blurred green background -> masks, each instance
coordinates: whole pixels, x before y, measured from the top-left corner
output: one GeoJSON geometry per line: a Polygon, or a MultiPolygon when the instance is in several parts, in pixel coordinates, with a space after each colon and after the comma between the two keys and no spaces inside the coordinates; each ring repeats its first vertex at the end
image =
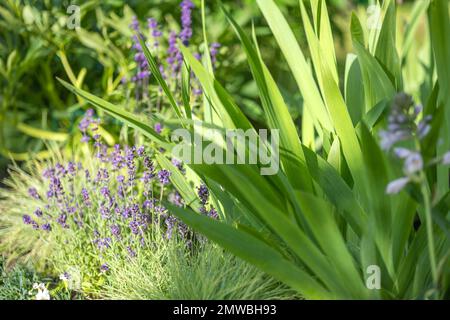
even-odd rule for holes
{"type": "MultiPolygon", "coordinates": [[[[43,158],[47,156],[46,145],[49,141],[64,144],[70,143],[72,134],[76,131],[77,121],[86,107],[84,102],[68,92],[57,82],[56,77],[68,79],[74,84],[108,100],[120,103],[120,79],[125,75],[129,75],[133,68],[132,33],[129,25],[134,14],[144,23],[149,16],[155,18],[169,29],[177,29],[180,13],[178,0],[127,1],[119,0],[64,1],[50,0],[35,1],[15,0],[4,0],[0,5],[0,178],[5,175],[5,168],[10,160],[21,161],[34,157],[43,158]],[[67,8],[72,4],[79,4],[81,8],[81,28],[72,30],[67,27],[67,8]]],[[[256,124],[261,121],[261,110],[258,104],[257,91],[237,39],[221,11],[219,1],[207,1],[207,20],[209,41],[221,42],[220,66],[217,70],[217,77],[237,99],[240,106],[256,124]],[[229,80],[228,74],[238,75],[229,80]]],[[[264,59],[272,72],[295,118],[300,117],[302,100],[297,92],[295,83],[287,71],[280,52],[276,47],[273,38],[254,1],[250,0],[221,2],[233,13],[236,20],[250,32],[253,24],[264,59]]],[[[341,53],[350,45],[346,35],[351,11],[356,9],[365,10],[370,1],[329,0],[330,14],[334,28],[338,58],[342,68],[345,57],[341,53]]],[[[298,22],[300,15],[297,0],[279,0],[278,2],[288,17],[301,44],[307,42],[298,22]]],[[[202,40],[200,11],[194,12],[194,43],[200,44],[202,40]]],[[[120,125],[108,124],[108,131],[113,136],[119,135],[120,125]]]]}

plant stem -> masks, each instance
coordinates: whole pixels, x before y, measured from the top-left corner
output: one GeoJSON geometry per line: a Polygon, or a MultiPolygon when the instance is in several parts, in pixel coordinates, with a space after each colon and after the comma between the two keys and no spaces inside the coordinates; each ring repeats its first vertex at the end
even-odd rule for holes
{"type": "Polygon", "coordinates": [[[421,194],[422,193],[424,204],[425,212],[426,226],[428,242],[428,247],[431,270],[434,285],[437,289],[438,281],[438,277],[437,273],[436,260],[434,248],[434,242],[432,222],[431,209],[429,194],[428,190],[424,182],[426,178],[422,172],[421,194]]]}

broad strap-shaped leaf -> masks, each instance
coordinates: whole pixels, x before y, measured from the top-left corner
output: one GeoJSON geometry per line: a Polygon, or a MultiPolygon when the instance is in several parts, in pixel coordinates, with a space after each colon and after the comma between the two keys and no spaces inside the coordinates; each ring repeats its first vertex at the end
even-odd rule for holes
{"type": "Polygon", "coordinates": [[[369,52],[364,46],[354,39],[353,45],[357,53],[359,64],[361,68],[363,81],[364,81],[365,106],[365,113],[366,113],[377,104],[384,99],[391,100],[395,93],[395,89],[389,77],[388,77],[379,63],[369,52]]]}
{"type": "MultiPolygon", "coordinates": [[[[286,149],[302,158],[304,158],[300,142],[296,128],[288,109],[280,92],[267,68],[261,59],[256,48],[252,44],[250,39],[225,9],[224,11],[229,21],[235,30],[242,44],[254,78],[258,87],[262,104],[267,120],[269,128],[274,129],[278,129],[280,133],[280,147],[286,149]]],[[[294,187],[299,189],[312,191],[312,187],[311,180],[306,167],[300,166],[293,167],[281,159],[287,176],[294,187]]]]}
{"type": "Polygon", "coordinates": [[[345,101],[349,111],[353,124],[356,125],[360,121],[362,117],[365,112],[364,99],[364,88],[360,65],[358,61],[356,56],[348,53],[345,66],[345,101]]]}
{"type": "MultiPolygon", "coordinates": [[[[441,130],[441,137],[444,142],[438,145],[438,152],[441,154],[450,150],[450,66],[449,62],[450,56],[450,43],[449,39],[450,31],[449,2],[446,0],[433,0],[430,5],[429,12],[431,42],[434,54],[440,90],[439,96],[439,100],[443,102],[445,107],[444,121],[441,130]]],[[[439,194],[443,195],[449,191],[448,177],[449,171],[449,167],[438,165],[438,186],[439,194]]]]}
{"type": "Polygon", "coordinates": [[[297,195],[301,204],[302,210],[314,235],[316,240],[327,257],[333,262],[333,266],[338,270],[341,280],[347,289],[355,299],[363,299],[368,296],[368,289],[364,286],[361,274],[353,258],[349,252],[343,237],[339,230],[333,215],[333,211],[331,206],[327,201],[303,192],[298,192],[297,195]]]}
{"type": "Polygon", "coordinates": [[[408,23],[406,27],[405,33],[402,50],[402,65],[405,60],[408,53],[411,48],[414,41],[415,34],[419,25],[420,20],[428,8],[429,4],[430,4],[430,0],[421,0],[415,2],[412,10],[410,15],[408,23]]]}
{"type": "Polygon", "coordinates": [[[192,70],[202,85],[205,94],[208,98],[213,107],[219,115],[224,126],[229,129],[238,128],[245,130],[254,128],[253,126],[236,104],[230,94],[215,80],[192,54],[190,50],[178,42],[184,58],[192,69],[192,70]]]}
{"type": "MultiPolygon", "coordinates": [[[[332,66],[332,72],[336,82],[339,83],[339,79],[337,69],[337,61],[335,52],[333,35],[331,27],[330,20],[327,7],[325,0],[311,0],[311,9],[312,9],[315,32],[320,42],[320,46],[324,49],[323,54],[327,60],[329,65],[332,66]]],[[[300,0],[301,2],[305,0],[300,0]]]]}
{"type": "Polygon", "coordinates": [[[395,85],[396,91],[401,91],[403,86],[400,60],[397,52],[396,45],[396,8],[395,1],[389,0],[385,2],[386,12],[376,47],[375,56],[380,64],[382,64],[385,70],[390,77],[392,83],[395,85]]]}
{"type": "Polygon", "coordinates": [[[296,39],[291,29],[279,9],[272,0],[257,0],[258,5],[267,21],[286,59],[296,81],[302,95],[305,101],[305,106],[310,109],[310,113],[314,118],[316,129],[322,127],[326,129],[330,132],[334,131],[326,108],[316,84],[313,76],[309,68],[304,55],[300,48],[296,39]]]}

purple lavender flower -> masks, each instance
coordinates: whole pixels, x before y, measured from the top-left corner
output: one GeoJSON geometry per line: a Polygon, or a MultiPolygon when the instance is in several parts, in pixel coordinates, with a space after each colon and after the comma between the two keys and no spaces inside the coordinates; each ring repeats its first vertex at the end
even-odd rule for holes
{"type": "Polygon", "coordinates": [[[155,124],[154,129],[158,134],[161,134],[162,130],[163,127],[161,123],[159,123],[159,122],[155,124]]]}
{"type": "Polygon", "coordinates": [[[90,207],[91,205],[91,203],[88,191],[86,188],[82,188],[81,192],[84,203],[87,207],[90,207]]]}
{"type": "Polygon", "coordinates": [[[212,43],[210,47],[210,51],[211,61],[214,67],[216,65],[217,61],[218,49],[222,46],[218,43],[212,43]]]}
{"type": "Polygon", "coordinates": [[[100,192],[102,196],[109,199],[111,194],[109,188],[106,186],[105,186],[101,188],[100,192]]]}
{"type": "Polygon", "coordinates": [[[126,219],[130,218],[132,214],[131,208],[127,207],[125,207],[122,212],[122,217],[126,219]]]}
{"type": "Polygon", "coordinates": [[[103,204],[99,207],[99,211],[102,218],[108,220],[111,218],[111,212],[109,208],[103,204]]]}
{"type": "Polygon", "coordinates": [[[168,201],[173,204],[179,207],[182,207],[183,205],[183,200],[181,196],[178,192],[179,191],[174,191],[168,195],[168,201]]]}
{"type": "Polygon", "coordinates": [[[100,266],[100,271],[103,273],[105,273],[109,271],[110,269],[108,265],[108,264],[105,263],[100,266]]]}
{"type": "Polygon", "coordinates": [[[150,71],[148,69],[148,64],[139,41],[139,37],[143,37],[140,31],[139,23],[136,17],[134,17],[130,26],[133,29],[135,33],[132,38],[133,40],[133,48],[136,52],[134,59],[138,66],[136,74],[131,80],[136,83],[136,100],[140,100],[139,89],[141,89],[143,99],[147,94],[146,87],[148,84],[148,79],[150,75],[150,71]]]}
{"type": "Polygon", "coordinates": [[[175,76],[178,71],[179,71],[180,67],[180,60],[179,58],[180,54],[179,50],[177,46],[177,37],[176,33],[172,31],[169,35],[168,44],[169,44],[168,49],[168,55],[167,62],[169,66],[172,71],[172,76],[175,76]]]}
{"type": "Polygon", "coordinates": [[[23,223],[29,225],[27,224],[31,224],[33,221],[31,217],[28,215],[26,214],[22,216],[23,223]]]}
{"type": "Polygon", "coordinates": [[[158,37],[159,39],[162,35],[162,33],[159,29],[158,31],[158,24],[155,18],[150,18],[146,21],[148,22],[148,27],[151,31],[151,33],[153,40],[153,45],[156,49],[159,45],[159,42],[158,37]]]}
{"type": "Polygon", "coordinates": [[[163,206],[155,206],[154,208],[154,212],[161,215],[165,215],[167,209],[163,206]]]}
{"type": "Polygon", "coordinates": [[[87,136],[87,131],[89,128],[91,124],[95,123],[95,120],[93,119],[94,111],[93,109],[88,109],[80,122],[78,126],[79,130],[82,132],[83,136],[81,140],[83,142],[88,142],[90,139],[88,135],[87,136]]]}
{"type": "Polygon", "coordinates": [[[71,161],[68,162],[67,171],[68,173],[73,176],[76,174],[77,168],[75,163],[71,161]]]}
{"type": "Polygon", "coordinates": [[[38,217],[42,217],[43,215],[43,213],[41,209],[39,208],[37,208],[34,212],[34,214],[38,217]]]}
{"type": "Polygon", "coordinates": [[[170,182],[169,178],[171,175],[170,171],[166,170],[167,169],[163,169],[158,172],[158,178],[161,184],[164,185],[170,184],[168,183],[170,182]]]}
{"type": "Polygon", "coordinates": [[[202,204],[205,205],[208,201],[209,195],[209,191],[206,185],[204,183],[197,188],[197,193],[199,197],[202,204]]]}
{"type": "Polygon", "coordinates": [[[64,194],[64,190],[62,186],[61,179],[55,176],[51,178],[50,177],[50,181],[49,188],[47,194],[47,195],[49,198],[54,197],[58,198],[64,194]]]}
{"type": "Polygon", "coordinates": [[[100,238],[96,239],[92,242],[97,245],[97,248],[101,251],[105,250],[110,248],[111,242],[111,238],[107,237],[105,238],[100,238]]]}
{"type": "Polygon", "coordinates": [[[154,173],[150,171],[144,171],[143,175],[141,179],[145,184],[149,183],[154,177],[154,173]]]}
{"type": "Polygon", "coordinates": [[[130,257],[134,258],[135,256],[136,258],[136,252],[129,246],[127,246],[127,251],[130,257]]]}
{"type": "Polygon", "coordinates": [[[31,224],[34,230],[38,230],[39,229],[39,225],[36,221],[32,221],[31,224]]]}
{"type": "Polygon", "coordinates": [[[184,45],[187,46],[192,36],[192,9],[195,8],[195,7],[191,0],[183,0],[180,5],[181,9],[181,21],[182,29],[180,33],[180,38],[184,45]]]}
{"type": "Polygon", "coordinates": [[[90,172],[87,168],[85,171],[85,177],[87,182],[90,182],[91,181],[91,177],[90,172]]]}
{"type": "Polygon", "coordinates": [[[52,230],[50,223],[46,223],[42,225],[41,228],[43,230],[49,232],[52,230]]]}
{"type": "Polygon", "coordinates": [[[28,193],[32,198],[36,199],[40,199],[40,197],[38,193],[36,188],[32,187],[28,189],[28,193]]]}
{"type": "Polygon", "coordinates": [[[129,227],[132,233],[136,235],[137,234],[139,233],[139,225],[138,221],[134,220],[132,220],[131,222],[130,220],[129,227]]]}
{"type": "Polygon", "coordinates": [[[171,216],[168,216],[165,220],[166,227],[167,227],[166,231],[166,235],[167,239],[171,239],[173,231],[173,229],[177,221],[175,217],[171,216]]]}
{"type": "Polygon", "coordinates": [[[151,157],[146,156],[144,159],[144,167],[150,171],[153,172],[154,170],[154,165],[153,161],[149,158],[151,157]]]}
{"type": "Polygon", "coordinates": [[[111,225],[110,229],[112,234],[118,239],[120,238],[121,233],[121,229],[119,225],[115,224],[111,225]]]}
{"type": "Polygon", "coordinates": [[[136,16],[133,16],[132,19],[132,23],[131,21],[130,27],[135,31],[139,31],[139,22],[136,16]]]}
{"type": "Polygon", "coordinates": [[[143,146],[141,146],[137,148],[136,151],[137,156],[142,157],[145,155],[145,147],[143,146]]]}
{"type": "Polygon", "coordinates": [[[217,219],[218,219],[218,214],[214,207],[211,207],[210,212],[209,210],[208,215],[210,218],[217,219]]]}
{"type": "Polygon", "coordinates": [[[44,169],[42,174],[44,178],[49,179],[55,175],[55,171],[54,168],[48,168],[44,169]]]}
{"type": "Polygon", "coordinates": [[[58,163],[55,166],[56,171],[56,175],[61,178],[63,178],[67,175],[67,171],[65,167],[62,164],[58,163]]]}
{"type": "Polygon", "coordinates": [[[181,173],[185,174],[185,169],[184,169],[182,161],[179,160],[175,158],[172,158],[171,163],[172,161],[172,164],[176,166],[181,173]]]}
{"type": "Polygon", "coordinates": [[[57,219],[57,223],[59,224],[64,228],[68,228],[68,226],[66,222],[67,220],[67,216],[64,214],[60,214],[57,219]]]}

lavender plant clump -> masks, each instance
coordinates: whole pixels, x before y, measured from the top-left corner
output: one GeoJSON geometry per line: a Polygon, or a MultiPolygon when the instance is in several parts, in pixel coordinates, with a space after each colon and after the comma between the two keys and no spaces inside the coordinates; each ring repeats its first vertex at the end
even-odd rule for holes
{"type": "MultiPolygon", "coordinates": [[[[189,246],[198,236],[166,209],[162,203],[166,200],[180,208],[185,205],[181,196],[173,187],[170,180],[172,173],[165,169],[158,169],[150,154],[144,147],[124,146],[116,145],[109,149],[97,136],[90,144],[89,131],[98,127],[99,121],[95,119],[93,110],[88,110],[80,125],[83,136],[82,141],[93,147],[92,159],[85,168],[81,163],[70,162],[63,164],[57,163],[43,170],[42,175],[47,190],[46,196],[42,198],[35,187],[30,187],[28,191],[30,197],[40,200],[41,207],[35,209],[32,215],[23,214],[23,223],[43,232],[52,232],[57,228],[63,232],[73,231],[84,232],[90,240],[94,250],[102,257],[104,252],[114,247],[125,248],[123,254],[131,258],[135,257],[139,251],[149,248],[152,227],[163,231],[168,241],[175,235],[189,246]],[[114,246],[118,242],[122,246],[114,246]]],[[[204,194],[210,195],[205,186],[201,186],[202,195],[199,194],[203,208],[202,212],[216,219],[217,214],[212,206],[207,210],[208,199],[204,194]]],[[[171,160],[182,174],[185,173],[182,163],[175,159],[171,160]]],[[[107,265],[101,265],[99,271],[108,272],[107,265]]]]}
{"type": "MultiPolygon", "coordinates": [[[[181,69],[183,62],[183,55],[177,44],[178,39],[184,46],[189,47],[193,34],[193,20],[192,15],[196,5],[190,0],[184,0],[180,2],[180,20],[181,30],[178,32],[171,30],[167,31],[160,27],[157,20],[153,17],[147,18],[147,33],[141,29],[138,19],[134,16],[130,24],[130,28],[133,32],[132,41],[133,41],[132,48],[135,52],[134,59],[136,63],[136,70],[135,75],[129,80],[134,84],[135,98],[137,102],[144,101],[148,101],[151,95],[149,88],[151,80],[151,73],[149,69],[148,64],[139,40],[139,36],[144,40],[153,56],[159,64],[159,70],[171,89],[176,93],[180,94],[181,69]],[[167,46],[166,50],[163,49],[165,42],[167,46]],[[148,34],[147,38],[144,34],[148,34]]],[[[209,52],[214,69],[218,62],[219,50],[221,46],[218,42],[213,42],[209,48],[209,52]]],[[[191,82],[193,97],[195,99],[200,96],[202,92],[200,84],[198,80],[192,72],[191,77],[191,82]]],[[[161,102],[161,89],[160,87],[157,96],[156,107],[159,111],[161,102]]],[[[201,54],[195,51],[194,54],[201,61],[201,54]]],[[[127,85],[126,76],[121,83],[127,85]]],[[[176,98],[181,100],[181,95],[176,98]]]]}

